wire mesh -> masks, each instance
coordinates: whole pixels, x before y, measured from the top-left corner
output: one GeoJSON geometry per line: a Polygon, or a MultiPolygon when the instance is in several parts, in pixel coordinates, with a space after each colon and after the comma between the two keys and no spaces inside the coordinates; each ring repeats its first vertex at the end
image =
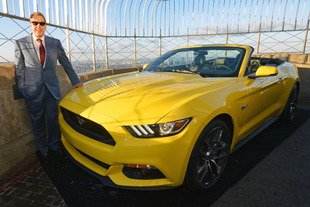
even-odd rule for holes
{"type": "Polygon", "coordinates": [[[96,69],[98,70],[102,70],[106,68],[106,48],[106,43],[105,45],[106,38],[104,37],[99,36],[95,36],[95,42],[94,40],[95,50],[94,56],[95,54],[95,59],[96,69]]]}
{"type": "Polygon", "coordinates": [[[134,61],[133,63],[134,55],[134,49],[133,45],[134,39],[132,38],[125,38],[119,37],[121,38],[108,38],[108,50],[109,68],[130,68],[134,67],[134,61]]]}
{"type": "Polygon", "coordinates": [[[254,52],[257,52],[258,40],[258,33],[245,33],[243,34],[229,34],[228,39],[228,43],[231,44],[238,44],[249,45],[253,47],[254,48],[254,52]]]}
{"type": "Polygon", "coordinates": [[[185,37],[164,37],[166,38],[162,38],[162,50],[161,48],[162,53],[164,53],[170,50],[178,47],[185,46],[188,44],[187,39],[189,38],[185,37]]]}
{"type": "Polygon", "coordinates": [[[137,51],[136,49],[137,55],[137,66],[141,66],[146,63],[148,63],[157,57],[160,53],[160,43],[158,38],[137,38],[137,51]]]}
{"type": "Polygon", "coordinates": [[[95,69],[99,70],[107,68],[124,68],[140,66],[150,61],[169,50],[180,46],[202,44],[246,44],[254,47],[258,53],[290,52],[297,53],[309,53],[310,49],[309,24],[310,4],[309,0],[170,0],[90,0],[86,1],[78,0],[0,0],[0,62],[8,63],[14,61],[14,40],[30,34],[29,21],[30,14],[35,11],[41,11],[46,17],[48,23],[47,30],[47,35],[60,39],[75,69],[80,73],[95,69]]]}
{"type": "Polygon", "coordinates": [[[70,50],[71,56],[71,61],[73,66],[77,72],[78,73],[82,73],[88,71],[93,68],[92,59],[93,51],[91,47],[92,43],[91,37],[89,34],[77,32],[75,31],[70,31],[70,42],[71,52],[70,50]]]}
{"type": "Polygon", "coordinates": [[[282,52],[295,53],[299,53],[303,50],[305,34],[305,31],[291,31],[289,32],[265,32],[261,34],[260,54],[261,53],[273,53],[282,52]]]}
{"type": "Polygon", "coordinates": [[[226,44],[226,35],[207,35],[205,36],[190,36],[189,39],[189,45],[207,44],[226,44]]]}
{"type": "Polygon", "coordinates": [[[9,62],[14,62],[14,41],[30,34],[30,32],[28,32],[28,30],[30,26],[28,22],[22,21],[17,19],[2,17],[4,16],[0,16],[0,29],[1,27],[0,34],[0,62],[11,63],[9,62]]]}

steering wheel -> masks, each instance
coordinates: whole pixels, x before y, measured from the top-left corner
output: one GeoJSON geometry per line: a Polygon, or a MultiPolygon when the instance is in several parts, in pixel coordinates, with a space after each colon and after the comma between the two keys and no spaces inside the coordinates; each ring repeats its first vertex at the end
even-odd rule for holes
{"type": "Polygon", "coordinates": [[[212,67],[218,70],[224,70],[232,72],[232,69],[229,67],[225,65],[215,65],[212,67]]]}

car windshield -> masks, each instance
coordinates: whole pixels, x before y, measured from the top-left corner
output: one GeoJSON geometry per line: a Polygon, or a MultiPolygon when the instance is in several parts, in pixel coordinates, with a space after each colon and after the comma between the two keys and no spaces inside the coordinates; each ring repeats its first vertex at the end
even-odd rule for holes
{"type": "Polygon", "coordinates": [[[174,50],[166,53],[153,61],[146,69],[146,71],[161,72],[176,72],[192,74],[199,74],[204,77],[232,77],[237,76],[245,53],[245,49],[241,48],[233,47],[226,47],[211,47],[187,48],[174,50]]]}

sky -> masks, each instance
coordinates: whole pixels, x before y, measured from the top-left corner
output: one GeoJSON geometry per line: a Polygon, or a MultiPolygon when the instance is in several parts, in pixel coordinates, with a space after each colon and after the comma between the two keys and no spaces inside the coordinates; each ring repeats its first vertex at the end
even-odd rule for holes
{"type": "Polygon", "coordinates": [[[191,34],[207,34],[233,32],[255,32],[259,30],[260,23],[262,23],[261,30],[293,30],[307,27],[307,21],[309,17],[310,5],[310,0],[2,0],[0,3],[0,12],[7,13],[17,16],[28,18],[32,12],[37,10],[42,12],[46,17],[49,23],[87,32],[93,32],[100,35],[119,36],[175,36],[191,34]]]}

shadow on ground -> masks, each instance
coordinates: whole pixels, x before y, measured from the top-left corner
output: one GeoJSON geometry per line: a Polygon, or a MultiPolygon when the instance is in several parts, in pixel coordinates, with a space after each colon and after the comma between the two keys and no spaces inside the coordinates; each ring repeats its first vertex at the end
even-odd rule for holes
{"type": "Polygon", "coordinates": [[[231,155],[225,171],[221,180],[216,185],[206,192],[200,193],[187,192],[184,188],[156,191],[140,191],[116,189],[103,186],[96,178],[88,174],[72,163],[67,157],[63,160],[54,166],[44,165],[44,168],[68,206],[159,206],[208,206],[214,204],[218,198],[244,177],[248,172],[260,162],[301,126],[310,116],[310,110],[302,109],[298,109],[295,120],[288,124],[275,123],[231,155]]]}

